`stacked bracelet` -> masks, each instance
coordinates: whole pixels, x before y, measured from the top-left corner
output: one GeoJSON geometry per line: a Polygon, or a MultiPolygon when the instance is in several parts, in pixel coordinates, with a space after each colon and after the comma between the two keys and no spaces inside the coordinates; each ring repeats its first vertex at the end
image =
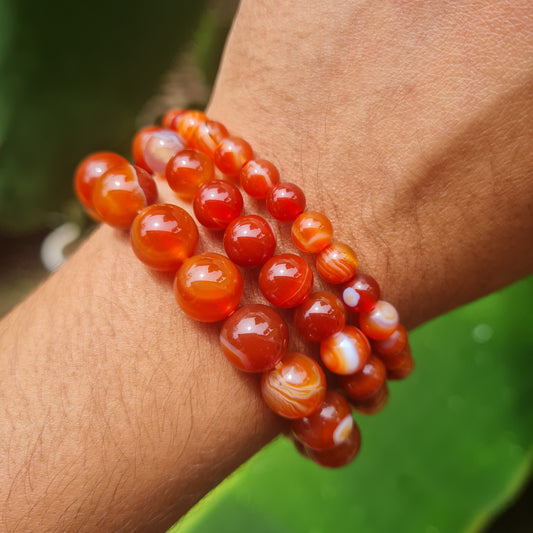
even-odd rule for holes
{"type": "Polygon", "coordinates": [[[380,299],[380,289],[374,277],[358,272],[357,255],[348,244],[334,241],[332,224],[324,214],[306,210],[305,194],[296,184],[280,181],[279,171],[270,161],[254,158],[253,148],[243,139],[231,136],[226,128],[199,111],[171,110],[164,115],[161,127],[149,126],[136,133],[132,148],[135,165],[115,153],[101,152],[87,156],[76,169],[75,188],[79,200],[94,219],[129,232],[133,251],[141,261],[154,270],[175,272],[174,291],[177,302],[186,314],[202,323],[224,321],[220,334],[221,349],[230,363],[239,370],[261,374],[261,393],[270,410],[291,421],[292,435],[301,454],[328,468],[345,465],[354,458],[360,447],[360,432],[354,421],[350,404],[361,413],[372,414],[383,408],[388,398],[387,379],[404,379],[412,370],[413,364],[406,332],[393,305],[380,299]],[[341,287],[339,295],[327,291],[313,292],[313,270],[301,256],[291,253],[275,255],[276,238],[269,222],[262,215],[242,214],[244,202],[236,180],[250,197],[265,201],[266,209],[275,220],[292,223],[291,236],[296,248],[307,254],[316,254],[315,269],[324,281],[341,287]],[[320,359],[324,366],[308,355],[288,351],[290,329],[274,307],[258,304],[240,306],[244,281],[239,268],[260,268],[258,283],[265,298],[276,308],[294,308],[294,326],[305,340],[320,344],[320,359]],[[223,243],[227,256],[216,253],[194,254],[200,235],[191,214],[175,204],[158,204],[155,176],[163,177],[178,196],[192,202],[196,219],[208,229],[224,231],[223,243]],[[334,375],[333,388],[328,388],[326,376],[334,375]],[[354,316],[351,324],[346,323],[348,314],[354,316]]]}

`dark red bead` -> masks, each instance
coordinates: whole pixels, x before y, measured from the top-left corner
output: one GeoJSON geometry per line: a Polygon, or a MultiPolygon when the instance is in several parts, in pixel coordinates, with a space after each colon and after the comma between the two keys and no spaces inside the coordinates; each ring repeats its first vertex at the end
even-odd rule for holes
{"type": "Polygon", "coordinates": [[[386,367],[380,359],[373,355],[371,355],[362,369],[354,374],[339,376],[339,382],[348,397],[354,399],[367,398],[374,395],[383,385],[386,381],[387,373],[386,367]]]}
{"type": "Polygon", "coordinates": [[[271,215],[276,219],[282,221],[290,221],[294,220],[304,211],[306,203],[305,196],[301,188],[292,183],[284,182],[286,183],[279,183],[271,188],[266,198],[266,206],[271,215]]]}

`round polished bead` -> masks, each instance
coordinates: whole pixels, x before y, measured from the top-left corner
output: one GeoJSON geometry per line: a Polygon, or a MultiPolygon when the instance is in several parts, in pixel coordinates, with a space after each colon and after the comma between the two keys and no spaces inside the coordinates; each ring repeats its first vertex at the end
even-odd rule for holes
{"type": "Polygon", "coordinates": [[[180,116],[174,123],[174,127],[179,134],[184,139],[189,143],[193,137],[201,121],[202,122],[208,120],[206,115],[202,112],[197,110],[188,110],[180,116]]]}
{"type": "Polygon", "coordinates": [[[309,253],[317,253],[330,244],[333,234],[333,228],[329,219],[324,214],[317,212],[309,211],[300,214],[294,221],[291,228],[291,236],[294,243],[300,250],[309,253]]]}
{"type": "Polygon", "coordinates": [[[225,230],[223,242],[226,253],[233,262],[240,266],[250,268],[257,267],[262,265],[273,256],[276,246],[276,238],[270,225],[264,218],[256,215],[245,215],[237,218],[231,222],[225,230]]]}
{"type": "Polygon", "coordinates": [[[139,130],[134,137],[132,143],[132,153],[135,164],[139,166],[145,170],[151,173],[151,170],[144,158],[144,151],[147,143],[153,133],[161,129],[160,127],[152,125],[153,126],[147,126],[139,130]]]}
{"type": "Polygon", "coordinates": [[[407,332],[403,326],[399,324],[392,334],[382,340],[372,340],[371,343],[373,352],[374,352],[382,358],[390,357],[395,355],[403,350],[407,344],[408,340],[407,332]]]}
{"type": "Polygon", "coordinates": [[[301,418],[312,414],[322,403],[325,397],[326,389],[326,378],[319,364],[314,360],[306,355],[299,353],[287,353],[275,367],[262,375],[261,384],[261,390],[263,398],[270,409],[280,416],[291,419],[301,418]]]}
{"type": "Polygon", "coordinates": [[[282,318],[273,308],[260,304],[244,305],[225,321],[220,333],[220,341],[223,352],[233,366],[242,371],[259,373],[272,369],[280,362],[286,351],[289,337],[288,327],[282,318]]]}
{"type": "Polygon", "coordinates": [[[259,275],[259,286],[263,294],[268,301],[274,305],[281,308],[288,308],[295,307],[303,302],[309,295],[311,291],[313,282],[313,274],[308,264],[301,258],[293,254],[281,254],[273,257],[264,264],[259,275]]]}
{"type": "Polygon", "coordinates": [[[350,407],[346,399],[334,391],[328,390],[324,400],[320,407],[311,415],[299,419],[293,420],[291,426],[293,433],[298,440],[307,447],[318,450],[327,450],[339,445],[348,438],[353,428],[354,423],[350,407]]]}
{"type": "Polygon", "coordinates": [[[347,325],[343,330],[332,335],[320,343],[320,350],[321,358],[327,368],[332,372],[343,375],[352,374],[361,370],[366,363],[370,355],[370,343],[361,330],[353,326],[347,325]]]}
{"type": "Polygon", "coordinates": [[[391,380],[399,380],[404,379],[409,376],[414,368],[414,362],[409,345],[405,345],[407,346],[400,352],[394,356],[388,357],[382,359],[387,369],[387,378],[391,380]]]}
{"type": "Polygon", "coordinates": [[[232,176],[239,176],[242,168],[246,163],[254,157],[253,151],[250,145],[244,139],[237,137],[227,137],[220,142],[215,150],[214,157],[215,164],[222,173],[232,176]]]}
{"type": "Polygon", "coordinates": [[[211,158],[214,158],[214,154],[217,147],[221,141],[229,136],[229,132],[224,125],[216,121],[207,120],[200,122],[190,140],[190,143],[192,147],[206,154],[211,158]]]}
{"type": "Polygon", "coordinates": [[[260,199],[265,199],[272,187],[279,183],[280,177],[279,172],[275,165],[265,159],[249,160],[243,167],[240,174],[240,182],[243,189],[247,194],[253,198],[260,199]]]}
{"type": "Polygon", "coordinates": [[[85,208],[89,215],[97,220],[100,220],[94,209],[92,197],[94,186],[98,178],[108,170],[118,165],[128,163],[126,159],[115,153],[102,151],[91,154],[84,158],[79,164],[76,169],[74,179],[74,186],[77,197],[80,202],[85,208]]]}
{"type": "Polygon", "coordinates": [[[243,289],[243,282],[241,274],[235,265],[226,257],[216,253],[205,253],[196,255],[185,260],[176,275],[174,283],[174,292],[177,302],[187,315],[201,322],[217,322],[229,316],[237,307],[241,300],[243,289]]]}
{"type": "Polygon", "coordinates": [[[387,372],[385,365],[380,359],[371,354],[366,363],[362,369],[354,374],[339,376],[339,382],[344,391],[349,398],[356,399],[366,398],[372,396],[381,389],[386,380],[387,372]]]}
{"type": "Polygon", "coordinates": [[[301,188],[295,184],[286,182],[282,182],[272,187],[268,193],[266,199],[266,206],[271,215],[276,219],[284,222],[293,221],[304,211],[306,203],[305,196],[301,188]]]}
{"type": "Polygon", "coordinates": [[[380,296],[380,289],[378,284],[374,278],[366,274],[360,273],[356,273],[354,277],[343,286],[342,291],[342,297],[345,304],[348,308],[355,312],[364,312],[371,311],[375,306],[380,296]]]}
{"type": "Polygon", "coordinates": [[[312,460],[317,464],[323,467],[330,468],[339,468],[348,465],[357,455],[360,449],[361,443],[361,434],[359,429],[355,422],[347,438],[340,444],[328,450],[315,450],[308,448],[305,449],[307,457],[312,460]]]}
{"type": "Polygon", "coordinates": [[[177,153],[184,149],[186,144],[183,138],[173,130],[160,128],[150,134],[146,142],[143,153],[144,159],[149,169],[153,172],[164,176],[168,162],[177,153]]]}
{"type": "Polygon", "coordinates": [[[196,225],[192,218],[184,209],[172,204],[156,204],[147,207],[136,216],[131,228],[130,237],[133,250],[137,257],[149,267],[159,271],[176,271],[186,258],[190,257],[195,251],[199,237],[196,225]]]}
{"type": "Polygon", "coordinates": [[[170,188],[185,200],[192,200],[197,190],[200,186],[214,178],[214,164],[211,158],[205,154],[196,150],[188,149],[184,149],[172,157],[169,161],[166,168],[165,175],[170,188]]]}
{"type": "Polygon", "coordinates": [[[175,108],[167,110],[163,116],[161,120],[161,124],[163,128],[168,129],[172,129],[176,130],[178,121],[187,111],[187,110],[179,108],[175,108]]]}
{"type": "Polygon", "coordinates": [[[359,313],[359,326],[365,335],[371,339],[378,340],[383,340],[392,334],[399,324],[399,316],[397,311],[391,303],[379,299],[372,311],[359,313]]]}
{"type": "Polygon", "coordinates": [[[342,330],[345,326],[346,312],[343,304],[338,297],[331,293],[323,291],[313,293],[301,304],[295,309],[294,318],[295,326],[303,337],[307,340],[314,342],[321,342],[335,333],[342,330]]]}
{"type": "Polygon", "coordinates": [[[194,212],[198,220],[201,224],[209,229],[216,230],[224,230],[229,224],[232,221],[241,215],[243,208],[243,198],[238,188],[230,182],[221,180],[211,180],[200,187],[196,192],[193,203],[194,212]]]}
{"type": "Polygon", "coordinates": [[[121,229],[129,229],[138,212],[157,200],[157,190],[155,182],[150,174],[140,167],[127,163],[123,163],[108,170],[97,180],[94,186],[92,199],[94,207],[101,220],[113,227],[121,229]]]}
{"type": "Polygon", "coordinates": [[[343,243],[335,242],[322,249],[316,257],[316,265],[318,273],[326,282],[334,284],[344,283],[353,278],[356,272],[358,265],[357,255],[351,247],[343,243]]]}
{"type": "Polygon", "coordinates": [[[354,399],[348,398],[349,403],[359,412],[366,415],[370,415],[375,414],[383,409],[387,404],[389,396],[389,392],[386,381],[379,390],[374,394],[366,398],[354,399]]]}

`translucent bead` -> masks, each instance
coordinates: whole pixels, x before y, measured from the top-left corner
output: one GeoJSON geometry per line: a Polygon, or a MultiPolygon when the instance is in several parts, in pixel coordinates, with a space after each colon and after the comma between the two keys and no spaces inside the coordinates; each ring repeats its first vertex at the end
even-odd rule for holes
{"type": "Polygon", "coordinates": [[[379,299],[372,311],[359,313],[359,326],[365,335],[371,339],[378,340],[383,340],[392,334],[399,324],[399,316],[397,311],[391,303],[379,299]]]}
{"type": "Polygon", "coordinates": [[[333,234],[333,228],[329,219],[324,214],[317,212],[309,211],[300,214],[294,221],[291,228],[291,236],[294,243],[300,250],[309,253],[317,253],[330,244],[333,234]]]}
{"type": "Polygon", "coordinates": [[[195,251],[198,241],[198,231],[195,223],[191,216],[183,209],[173,204],[155,204],[147,207],[136,216],[131,228],[130,237],[133,250],[137,257],[149,267],[159,271],[176,271],[186,258],[190,257],[195,251]]]}
{"type": "Polygon", "coordinates": [[[147,126],[139,130],[134,137],[132,143],[132,153],[135,164],[139,166],[145,170],[151,173],[151,169],[146,162],[144,158],[144,151],[147,143],[153,133],[161,129],[160,127],[151,125],[153,126],[147,126]]]}
{"type": "Polygon", "coordinates": [[[180,119],[188,110],[177,108],[166,111],[161,120],[161,124],[163,128],[168,129],[173,129],[177,131],[177,125],[180,119]]]}
{"type": "Polygon", "coordinates": [[[400,323],[395,330],[389,336],[382,340],[371,340],[372,350],[382,358],[390,357],[395,355],[403,350],[407,344],[408,340],[407,332],[403,326],[400,323]]]}
{"type": "Polygon", "coordinates": [[[321,342],[335,333],[342,330],[345,326],[346,314],[344,306],[338,297],[333,294],[328,292],[321,291],[313,293],[301,304],[295,309],[294,318],[295,325],[302,337],[313,342],[321,342]]]}
{"type": "Polygon", "coordinates": [[[215,164],[221,172],[230,176],[239,176],[242,168],[246,163],[254,157],[253,151],[250,145],[244,139],[237,137],[227,137],[220,142],[215,150],[214,157],[215,164]]]}
{"type": "Polygon", "coordinates": [[[339,468],[348,465],[357,455],[360,449],[361,443],[361,434],[359,429],[355,422],[347,438],[340,444],[329,450],[315,450],[308,448],[306,450],[306,456],[317,464],[323,467],[330,468],[339,468]]]}
{"type": "Polygon", "coordinates": [[[123,163],[108,170],[97,180],[94,186],[92,199],[94,207],[101,220],[113,227],[121,229],[129,229],[138,212],[157,200],[157,188],[152,176],[142,168],[127,163],[123,163]]]}
{"type": "Polygon", "coordinates": [[[301,258],[293,254],[281,254],[273,257],[264,264],[259,275],[259,286],[263,294],[268,301],[277,307],[284,308],[288,308],[295,307],[303,302],[309,295],[311,291],[313,282],[313,274],[308,264],[301,258]]]}
{"type": "Polygon", "coordinates": [[[219,122],[209,120],[200,122],[190,140],[190,143],[192,147],[206,154],[211,158],[214,158],[214,154],[217,147],[223,139],[229,137],[229,133],[225,126],[219,122]]]}
{"type": "Polygon", "coordinates": [[[409,376],[414,368],[414,362],[409,345],[407,345],[401,352],[393,356],[384,358],[382,359],[387,369],[387,378],[391,380],[399,380],[404,379],[409,376]]]}
{"type": "Polygon", "coordinates": [[[339,445],[349,437],[354,425],[351,409],[346,399],[334,391],[328,390],[324,400],[320,407],[311,415],[299,419],[293,420],[291,426],[294,436],[306,447],[318,450],[327,450],[339,445]]]}
{"type": "Polygon", "coordinates": [[[343,243],[334,242],[323,249],[319,252],[316,258],[316,265],[318,273],[326,282],[334,284],[344,283],[353,278],[356,272],[358,265],[357,255],[351,247],[343,243]]]}
{"type": "Polygon", "coordinates": [[[203,112],[195,110],[188,110],[180,116],[178,120],[175,120],[174,127],[182,138],[186,140],[189,144],[190,143],[201,121],[202,122],[208,120],[206,115],[203,112]]]}
{"type": "Polygon", "coordinates": [[[320,346],[320,352],[323,363],[329,370],[337,374],[345,375],[352,374],[361,370],[366,363],[370,355],[370,343],[363,333],[357,327],[347,325],[343,330],[332,335],[323,341],[320,346]]]}
{"type": "Polygon", "coordinates": [[[166,166],[165,175],[170,188],[182,198],[186,200],[192,200],[197,190],[200,186],[214,178],[214,163],[206,154],[192,149],[184,149],[172,157],[166,166]]]}
{"type": "Polygon", "coordinates": [[[289,335],[287,326],[279,314],[274,309],[260,304],[244,305],[225,321],[220,333],[220,341],[222,350],[226,357],[233,366],[242,371],[258,373],[272,369],[280,362],[286,351],[289,335]]]}
{"type": "Polygon", "coordinates": [[[224,319],[234,312],[241,300],[243,289],[243,282],[241,274],[235,265],[224,256],[214,253],[203,253],[189,258],[185,260],[176,275],[174,283],[174,292],[177,302],[186,314],[201,322],[216,322],[224,319]]]}
{"type": "Polygon", "coordinates": [[[232,221],[241,215],[243,208],[243,198],[238,188],[234,185],[227,181],[219,180],[212,180],[201,186],[196,192],[193,203],[193,207],[196,217],[201,224],[209,229],[216,230],[224,230],[229,224],[232,221]]]}
{"type": "Polygon", "coordinates": [[[276,246],[276,238],[270,225],[264,218],[256,215],[245,215],[237,218],[231,222],[225,230],[223,242],[226,253],[233,262],[240,266],[250,268],[261,266],[269,259],[273,256],[276,246]]]}
{"type": "Polygon", "coordinates": [[[387,404],[389,396],[389,392],[386,381],[377,392],[371,396],[365,398],[355,399],[349,398],[348,400],[351,405],[360,413],[367,415],[375,414],[383,409],[387,404]]]}
{"type": "Polygon", "coordinates": [[[266,199],[266,206],[271,215],[276,219],[284,222],[293,221],[304,211],[306,203],[305,196],[301,188],[292,183],[282,182],[272,187],[268,193],[266,199]]]}
{"type": "Polygon", "coordinates": [[[371,354],[366,363],[362,369],[354,374],[339,376],[339,382],[344,391],[349,398],[354,399],[368,398],[378,392],[386,381],[387,373],[386,367],[380,359],[371,354]]]}
{"type": "Polygon", "coordinates": [[[261,381],[261,390],[263,398],[270,409],[280,416],[291,419],[301,418],[312,414],[322,403],[325,397],[326,389],[326,378],[319,364],[311,358],[301,353],[287,353],[279,363],[270,371],[263,373],[261,381]]]}
{"type": "Polygon", "coordinates": [[[240,174],[240,182],[243,189],[247,194],[253,198],[260,199],[265,199],[272,187],[279,183],[280,177],[278,169],[269,161],[262,159],[248,161],[243,167],[240,174]]]}
{"type": "Polygon", "coordinates": [[[375,306],[380,297],[380,289],[378,284],[374,278],[366,274],[360,273],[356,273],[354,277],[343,286],[342,291],[342,297],[345,304],[348,308],[357,313],[371,311],[375,306]]]}
{"type": "Polygon", "coordinates": [[[149,169],[153,172],[164,176],[167,165],[170,159],[178,152],[184,149],[186,144],[182,137],[172,130],[160,128],[150,134],[146,141],[143,152],[144,160],[149,169]]]}

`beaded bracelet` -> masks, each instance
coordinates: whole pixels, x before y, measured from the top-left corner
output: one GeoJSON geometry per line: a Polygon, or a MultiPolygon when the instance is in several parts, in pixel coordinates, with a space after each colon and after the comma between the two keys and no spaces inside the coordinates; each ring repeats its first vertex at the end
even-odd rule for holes
{"type": "Polygon", "coordinates": [[[220,333],[220,347],[231,365],[244,372],[261,373],[261,393],[270,410],[289,420],[297,449],[306,457],[325,467],[338,467],[349,463],[359,452],[361,438],[350,405],[363,414],[379,412],[388,400],[387,379],[404,379],[414,369],[405,328],[400,323],[396,308],[380,298],[380,287],[374,278],[358,271],[357,255],[349,245],[333,241],[333,226],[324,214],[306,210],[305,194],[296,184],[280,181],[279,171],[270,161],[255,158],[251,146],[242,138],[231,136],[226,128],[199,111],[172,109],[163,116],[162,125],[142,128],[133,139],[132,149],[135,166],[119,155],[104,151],[89,155],[76,167],[75,192],[88,214],[96,220],[130,232],[131,247],[138,258],[151,269],[175,273],[173,294],[184,313],[201,322],[224,321],[220,333]],[[324,281],[341,287],[340,297],[326,290],[312,293],[313,271],[302,256],[290,253],[275,255],[276,238],[269,222],[262,215],[242,214],[244,202],[235,180],[252,199],[264,200],[268,213],[279,222],[291,222],[291,237],[296,247],[306,254],[316,254],[315,268],[324,281]],[[289,328],[276,309],[260,303],[240,306],[244,283],[238,267],[259,268],[258,285],[267,302],[278,308],[294,308],[294,325],[304,340],[320,344],[320,357],[325,369],[315,359],[302,353],[288,352],[289,328]],[[192,202],[197,221],[210,230],[224,231],[223,242],[227,257],[217,253],[194,254],[200,236],[192,216],[179,206],[167,203],[157,204],[155,175],[164,178],[178,197],[192,202]],[[326,375],[335,377],[333,389],[327,387],[326,375]],[[347,313],[355,314],[353,325],[347,324],[347,313]]]}

